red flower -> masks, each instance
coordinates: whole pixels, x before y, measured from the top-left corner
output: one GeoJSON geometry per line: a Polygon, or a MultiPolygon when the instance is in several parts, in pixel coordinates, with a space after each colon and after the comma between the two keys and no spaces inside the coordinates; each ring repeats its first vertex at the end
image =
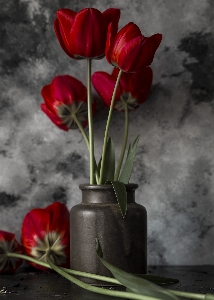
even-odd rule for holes
{"type": "Polygon", "coordinates": [[[162,38],[162,34],[156,34],[149,37],[144,37],[141,32],[138,26],[131,22],[124,26],[117,34],[117,27],[112,23],[109,25],[108,30],[107,40],[105,53],[108,62],[126,72],[135,72],[139,71],[144,67],[149,66],[152,62],[156,51],[160,44],[162,38]]]}
{"type": "MultiPolygon", "coordinates": [[[[128,105],[128,109],[132,110],[136,108],[141,104],[146,101],[147,97],[149,93],[152,82],[153,75],[151,67],[145,67],[141,72],[135,73],[122,73],[118,89],[117,90],[114,106],[114,108],[120,111],[124,111],[124,104],[127,103],[128,105]]],[[[107,106],[110,106],[113,92],[119,70],[119,69],[115,67],[111,75],[107,73],[103,72],[95,72],[92,77],[92,82],[95,89],[99,95],[103,100],[107,106]]]]}
{"type": "Polygon", "coordinates": [[[16,253],[20,254],[23,253],[22,247],[19,244],[15,238],[15,235],[12,233],[0,230],[0,274],[3,273],[13,273],[22,263],[22,259],[13,257],[8,257],[7,254],[8,252],[12,253],[16,253]]]}
{"type": "Polygon", "coordinates": [[[86,8],[77,13],[69,9],[61,9],[57,11],[57,17],[54,22],[54,27],[56,35],[62,48],[66,53],[69,56],[76,59],[87,58],[96,58],[98,59],[103,57],[105,52],[105,47],[107,32],[108,25],[112,22],[117,29],[120,16],[120,10],[111,8],[106,10],[102,13],[98,10],[94,8],[86,8]]]}
{"type": "MultiPolygon", "coordinates": [[[[51,83],[51,84],[44,86],[41,92],[45,102],[41,104],[41,108],[46,115],[51,119],[51,121],[61,129],[67,131],[70,129],[74,129],[78,128],[78,127],[75,121],[75,116],[83,127],[87,126],[88,121],[87,116],[87,90],[85,86],[78,80],[68,75],[64,75],[62,76],[56,76],[51,83]]],[[[93,105],[93,111],[95,108],[93,105]]]]}
{"type": "MultiPolygon", "coordinates": [[[[65,205],[58,202],[56,202],[43,209],[39,208],[31,210],[25,217],[23,222],[22,229],[22,242],[24,249],[28,255],[33,257],[41,261],[46,262],[46,257],[49,251],[54,264],[65,267],[69,267],[70,248],[69,217],[69,212],[65,205]]],[[[37,268],[44,270],[45,268],[35,264],[30,263],[37,268]]]]}

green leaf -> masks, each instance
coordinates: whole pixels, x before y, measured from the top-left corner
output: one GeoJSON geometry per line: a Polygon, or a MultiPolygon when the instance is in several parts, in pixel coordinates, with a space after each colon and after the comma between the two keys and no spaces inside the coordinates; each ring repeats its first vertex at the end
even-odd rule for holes
{"type": "Polygon", "coordinates": [[[126,287],[126,292],[130,293],[134,293],[131,289],[127,288],[126,287]]]}
{"type": "Polygon", "coordinates": [[[104,184],[108,184],[111,183],[113,187],[114,191],[115,192],[118,204],[123,217],[124,218],[126,214],[127,208],[127,197],[126,188],[124,184],[124,183],[117,181],[113,181],[109,180],[104,184]]]}
{"type": "Polygon", "coordinates": [[[101,246],[98,239],[96,238],[95,237],[96,245],[96,252],[99,257],[99,258],[103,258],[103,254],[101,246]]]}
{"type": "Polygon", "coordinates": [[[102,157],[101,157],[97,166],[97,167],[95,171],[97,170],[98,176],[99,177],[100,177],[100,173],[101,163],[102,157]]]}
{"type": "Polygon", "coordinates": [[[158,285],[162,285],[169,284],[178,283],[179,281],[178,279],[168,278],[160,276],[153,275],[147,274],[134,274],[135,276],[140,277],[147,280],[152,282],[158,285]]]}
{"type": "Polygon", "coordinates": [[[130,143],[129,147],[126,160],[123,167],[122,171],[119,178],[119,181],[123,182],[124,184],[128,184],[131,176],[131,174],[133,167],[137,147],[140,136],[138,135],[133,144],[131,145],[130,143]]]}
{"type": "MultiPolygon", "coordinates": [[[[96,182],[96,172],[98,171],[98,167],[96,163],[95,156],[94,159],[94,175],[93,182],[96,182]]],[[[98,174],[99,174],[99,173],[98,172],[98,174]]]]}
{"type": "Polygon", "coordinates": [[[106,148],[106,152],[104,161],[103,174],[103,182],[105,182],[108,180],[112,180],[114,179],[115,165],[115,151],[113,142],[111,138],[109,137],[106,148]]]}
{"type": "Polygon", "coordinates": [[[100,249],[101,247],[97,238],[96,240],[97,246],[96,244],[97,254],[101,261],[111,272],[116,279],[129,290],[135,293],[158,299],[167,300],[178,300],[179,298],[174,295],[166,290],[144,279],[128,273],[114,266],[108,262],[100,256],[101,251],[100,249]]]}

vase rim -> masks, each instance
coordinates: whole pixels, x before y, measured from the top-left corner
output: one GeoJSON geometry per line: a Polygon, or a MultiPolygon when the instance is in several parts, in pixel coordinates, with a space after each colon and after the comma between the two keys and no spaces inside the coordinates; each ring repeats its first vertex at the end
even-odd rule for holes
{"type": "MultiPolygon", "coordinates": [[[[104,185],[106,184],[97,185],[99,184],[92,184],[92,185],[88,183],[84,183],[86,184],[81,184],[79,185],[79,189],[84,190],[106,190],[113,189],[113,186],[110,184],[104,185]]],[[[136,190],[138,188],[138,184],[132,183],[128,183],[130,184],[124,184],[126,188],[126,190],[134,190],[132,189],[136,190]]]]}

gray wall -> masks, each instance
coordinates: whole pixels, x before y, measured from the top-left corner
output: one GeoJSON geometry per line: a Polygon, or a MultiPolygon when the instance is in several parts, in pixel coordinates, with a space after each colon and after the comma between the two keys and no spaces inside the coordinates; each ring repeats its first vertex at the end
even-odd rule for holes
{"type": "MultiPolygon", "coordinates": [[[[57,75],[68,74],[75,76],[86,84],[86,62],[69,59],[60,47],[53,31],[53,22],[56,10],[63,7],[68,7],[76,11],[86,7],[96,7],[102,11],[110,7],[117,7],[121,9],[120,28],[130,21],[134,21],[141,29],[143,34],[148,36],[158,32],[163,34],[163,40],[152,65],[154,76],[153,86],[148,101],[130,115],[131,120],[129,141],[133,141],[137,134],[141,134],[133,175],[131,181],[139,184],[136,196],[138,202],[146,206],[148,213],[148,256],[149,264],[171,265],[200,264],[214,264],[213,242],[214,238],[214,220],[213,216],[214,202],[214,104],[213,100],[214,88],[214,20],[214,4],[212,0],[178,0],[136,0],[130,1],[118,0],[90,1],[46,0],[0,0],[1,43],[0,48],[1,65],[0,96],[0,229],[14,232],[19,236],[23,217],[32,208],[45,206],[56,200],[62,201],[70,208],[81,200],[81,195],[77,185],[88,181],[89,169],[88,153],[83,139],[78,131],[63,132],[53,125],[50,121],[40,110],[39,105],[43,101],[39,91],[57,75]]],[[[94,122],[96,141],[96,156],[99,157],[103,139],[107,111],[105,107],[96,117],[94,122]]],[[[124,122],[123,114],[115,112],[112,120],[111,133],[119,154],[120,145],[124,122]]],[[[111,66],[104,60],[93,62],[93,71],[98,70],[111,71],[111,66]]]]}

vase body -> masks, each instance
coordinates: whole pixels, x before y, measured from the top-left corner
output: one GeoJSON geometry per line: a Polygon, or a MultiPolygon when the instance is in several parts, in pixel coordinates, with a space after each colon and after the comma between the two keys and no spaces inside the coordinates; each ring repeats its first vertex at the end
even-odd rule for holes
{"type": "MultiPolygon", "coordinates": [[[[111,272],[104,266],[103,266],[96,253],[96,247],[95,238],[98,238],[103,252],[103,258],[117,267],[129,273],[142,274],[147,272],[147,214],[145,208],[135,202],[135,196],[136,184],[130,184],[126,185],[127,197],[127,213],[123,219],[112,185],[94,185],[84,184],[79,186],[82,191],[82,202],[71,209],[70,214],[70,265],[71,269],[112,277],[111,272]]],[[[85,278],[80,279],[91,284],[97,284],[101,282],[85,278]]]]}

